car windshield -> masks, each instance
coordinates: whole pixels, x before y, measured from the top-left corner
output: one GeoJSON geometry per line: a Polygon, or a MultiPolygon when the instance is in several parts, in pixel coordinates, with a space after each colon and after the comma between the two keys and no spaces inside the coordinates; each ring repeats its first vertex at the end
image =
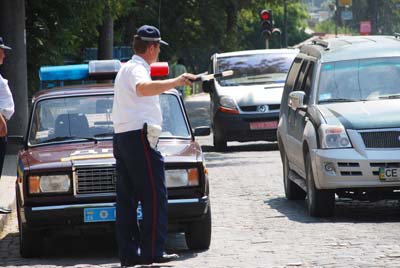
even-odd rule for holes
{"type": "Polygon", "coordinates": [[[268,53],[257,53],[259,54],[224,57],[218,58],[217,63],[216,72],[222,72],[228,70],[233,70],[235,75],[218,79],[217,80],[221,86],[238,86],[245,85],[266,84],[283,83],[285,82],[288,71],[295,56],[295,53],[282,54],[268,53]]]}
{"type": "Polygon", "coordinates": [[[390,58],[366,59],[345,61],[323,64],[322,66],[319,84],[318,101],[320,103],[345,102],[350,101],[362,101],[384,99],[391,99],[400,98],[400,57],[392,57],[390,58]]]}
{"type": "MultiPolygon", "coordinates": [[[[82,96],[58,98],[46,99],[35,104],[28,141],[30,145],[35,145],[52,142],[58,142],[80,140],[96,141],[102,139],[108,139],[112,138],[114,130],[111,116],[113,100],[113,95],[92,95],[88,96],[82,96]]],[[[172,94],[164,94],[160,96],[160,101],[163,117],[163,121],[161,138],[179,137],[184,138],[190,138],[191,134],[184,116],[178,97],[172,94]]]]}

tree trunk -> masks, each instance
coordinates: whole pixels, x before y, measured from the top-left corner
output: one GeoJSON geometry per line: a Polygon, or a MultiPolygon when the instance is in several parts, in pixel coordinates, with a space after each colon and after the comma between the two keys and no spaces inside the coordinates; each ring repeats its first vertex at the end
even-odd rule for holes
{"type": "Polygon", "coordinates": [[[99,60],[108,59],[112,59],[113,57],[113,38],[114,32],[113,30],[114,22],[110,11],[108,7],[105,11],[106,13],[104,18],[103,23],[100,27],[99,34],[98,54],[98,58],[99,60]]]}
{"type": "MultiPolygon", "coordinates": [[[[6,50],[6,58],[1,68],[1,73],[4,78],[8,80],[15,104],[15,112],[8,124],[8,135],[18,135],[22,136],[26,134],[26,129],[28,122],[28,104],[27,81],[27,61],[25,33],[25,0],[15,0],[13,1],[0,1],[0,34],[4,38],[4,42],[12,48],[12,50],[6,50]]],[[[8,149],[8,153],[13,153],[13,150],[8,149]]]]}
{"type": "Polygon", "coordinates": [[[225,51],[229,51],[237,47],[237,33],[238,5],[237,1],[233,0],[229,0],[226,4],[226,13],[227,17],[226,22],[226,40],[225,51]]]}

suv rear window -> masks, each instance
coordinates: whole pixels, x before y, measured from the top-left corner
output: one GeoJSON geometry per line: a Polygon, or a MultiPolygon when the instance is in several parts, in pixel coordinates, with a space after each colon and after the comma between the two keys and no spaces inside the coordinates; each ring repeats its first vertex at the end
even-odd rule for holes
{"type": "Polygon", "coordinates": [[[295,57],[295,53],[291,54],[271,54],[265,53],[267,54],[239,55],[241,56],[222,57],[217,59],[216,72],[222,72],[228,70],[234,70],[234,75],[230,78],[218,79],[218,83],[222,86],[234,86],[258,84],[273,83],[284,83],[289,69],[295,57]]]}
{"type": "Polygon", "coordinates": [[[319,84],[318,103],[328,102],[355,101],[395,98],[400,98],[400,57],[392,58],[367,59],[344,61],[323,64],[322,66],[319,84]]]}

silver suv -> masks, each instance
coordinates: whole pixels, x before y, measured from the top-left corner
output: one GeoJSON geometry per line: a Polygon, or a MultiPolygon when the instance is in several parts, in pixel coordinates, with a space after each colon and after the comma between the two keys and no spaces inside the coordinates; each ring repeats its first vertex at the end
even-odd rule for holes
{"type": "Polygon", "coordinates": [[[335,197],[374,201],[384,199],[399,198],[400,183],[400,36],[354,36],[318,41],[302,46],[290,69],[283,93],[277,135],[283,166],[283,175],[286,198],[290,200],[306,199],[308,210],[311,216],[330,216],[334,214],[335,197]]]}
{"type": "Polygon", "coordinates": [[[286,79],[287,73],[298,51],[297,49],[265,49],[263,50],[249,50],[215,54],[211,57],[209,65],[209,73],[217,73],[229,70],[233,70],[233,76],[224,77],[209,81],[203,83],[203,90],[210,93],[210,114],[213,136],[213,143],[216,151],[226,151],[228,141],[237,141],[241,142],[262,140],[271,141],[276,141],[276,131],[278,122],[280,106],[284,83],[286,79]]]}

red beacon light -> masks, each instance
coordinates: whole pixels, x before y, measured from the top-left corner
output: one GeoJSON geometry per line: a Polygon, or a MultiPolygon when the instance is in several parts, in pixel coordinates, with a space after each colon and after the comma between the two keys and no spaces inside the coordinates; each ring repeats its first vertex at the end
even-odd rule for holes
{"type": "Polygon", "coordinates": [[[168,76],[169,72],[169,67],[168,62],[155,62],[150,65],[150,73],[151,77],[163,77],[168,76]]]}

